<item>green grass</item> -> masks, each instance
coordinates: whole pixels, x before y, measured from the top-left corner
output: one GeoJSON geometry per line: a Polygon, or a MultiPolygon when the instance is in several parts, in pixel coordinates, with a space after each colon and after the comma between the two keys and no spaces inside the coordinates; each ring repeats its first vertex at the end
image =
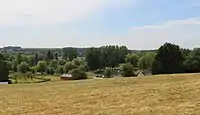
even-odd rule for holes
{"type": "Polygon", "coordinates": [[[122,78],[100,79],[93,79],[78,81],[61,81],[57,78],[54,78],[51,82],[47,82],[39,84],[27,84],[5,85],[1,85],[0,90],[0,114],[3,115],[181,115],[185,114],[190,115],[200,115],[200,74],[181,74],[179,75],[163,75],[147,77],[129,78],[122,78]]]}

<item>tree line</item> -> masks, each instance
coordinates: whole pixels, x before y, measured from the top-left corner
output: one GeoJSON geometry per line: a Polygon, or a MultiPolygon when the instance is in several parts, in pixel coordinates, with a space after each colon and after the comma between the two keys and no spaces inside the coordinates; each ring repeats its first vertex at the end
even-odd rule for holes
{"type": "MultiPolygon", "coordinates": [[[[180,48],[178,45],[170,43],[164,43],[158,50],[151,51],[151,50],[142,52],[144,51],[134,53],[125,46],[112,45],[99,47],[99,48],[92,47],[85,50],[81,56],[81,58],[76,48],[69,47],[67,48],[63,48],[62,51],[51,51],[50,49],[46,52],[30,54],[7,54],[5,53],[0,55],[0,74],[7,76],[8,73],[16,72],[25,74],[25,73],[29,72],[32,74],[38,74],[36,73],[45,74],[59,74],[70,73],[73,69],[73,72],[81,71],[83,74],[83,72],[100,70],[104,70],[104,73],[108,74],[108,75],[112,73],[113,68],[118,68],[121,74],[126,77],[136,75],[135,71],[148,71],[153,74],[161,74],[184,73],[189,73],[200,72],[200,48],[195,48],[191,50],[189,49],[180,48]]],[[[5,80],[8,77],[1,77],[1,81],[5,80]]]]}

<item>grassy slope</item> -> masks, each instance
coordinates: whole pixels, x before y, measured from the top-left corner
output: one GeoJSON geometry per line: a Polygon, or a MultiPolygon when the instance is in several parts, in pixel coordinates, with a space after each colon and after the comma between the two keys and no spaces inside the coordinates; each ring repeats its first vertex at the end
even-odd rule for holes
{"type": "Polygon", "coordinates": [[[7,85],[1,85],[0,90],[0,114],[5,115],[73,115],[141,115],[171,115],[176,114],[183,115],[184,113],[189,114],[200,114],[200,75],[194,74],[188,75],[171,75],[157,76],[145,78],[146,77],[136,78],[127,78],[105,79],[100,79],[80,81],[53,81],[40,84],[7,85]]]}

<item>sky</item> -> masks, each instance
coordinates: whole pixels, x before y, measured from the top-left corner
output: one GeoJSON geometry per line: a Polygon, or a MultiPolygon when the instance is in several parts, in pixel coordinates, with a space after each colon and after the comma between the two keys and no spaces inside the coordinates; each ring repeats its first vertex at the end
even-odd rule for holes
{"type": "Polygon", "coordinates": [[[0,47],[9,46],[9,45],[26,47],[27,48],[33,48],[38,47],[42,48],[63,47],[86,47],[108,45],[125,45],[131,49],[154,49],[159,47],[166,42],[171,42],[180,45],[181,47],[188,48],[200,47],[200,0],[0,0],[0,47]]]}

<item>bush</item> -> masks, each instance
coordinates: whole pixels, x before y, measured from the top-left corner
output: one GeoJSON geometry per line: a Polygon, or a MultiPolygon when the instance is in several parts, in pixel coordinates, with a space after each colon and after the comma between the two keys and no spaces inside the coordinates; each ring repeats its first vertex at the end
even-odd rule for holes
{"type": "Polygon", "coordinates": [[[58,66],[57,70],[56,68],[56,73],[59,74],[63,74],[64,73],[63,66],[58,66]]]}
{"type": "Polygon", "coordinates": [[[87,79],[87,74],[85,72],[78,69],[74,69],[70,71],[69,70],[69,75],[70,73],[73,77],[73,80],[76,80],[87,79]]]}
{"type": "Polygon", "coordinates": [[[46,73],[51,75],[55,74],[55,71],[53,67],[48,67],[47,66],[46,73]]]}
{"type": "Polygon", "coordinates": [[[130,63],[125,63],[127,64],[123,64],[122,67],[122,76],[127,77],[135,76],[134,75],[134,71],[133,73],[134,68],[133,67],[130,63]]]}
{"type": "Polygon", "coordinates": [[[111,77],[112,73],[112,70],[110,68],[106,68],[104,71],[105,78],[106,77],[111,77]]]}
{"type": "Polygon", "coordinates": [[[29,65],[25,62],[21,62],[19,66],[18,64],[18,71],[22,73],[26,73],[29,69],[29,65]]]}
{"type": "Polygon", "coordinates": [[[70,62],[67,62],[64,66],[64,72],[67,73],[71,70],[75,69],[76,68],[77,68],[76,64],[75,66],[74,63],[70,62]]]}

